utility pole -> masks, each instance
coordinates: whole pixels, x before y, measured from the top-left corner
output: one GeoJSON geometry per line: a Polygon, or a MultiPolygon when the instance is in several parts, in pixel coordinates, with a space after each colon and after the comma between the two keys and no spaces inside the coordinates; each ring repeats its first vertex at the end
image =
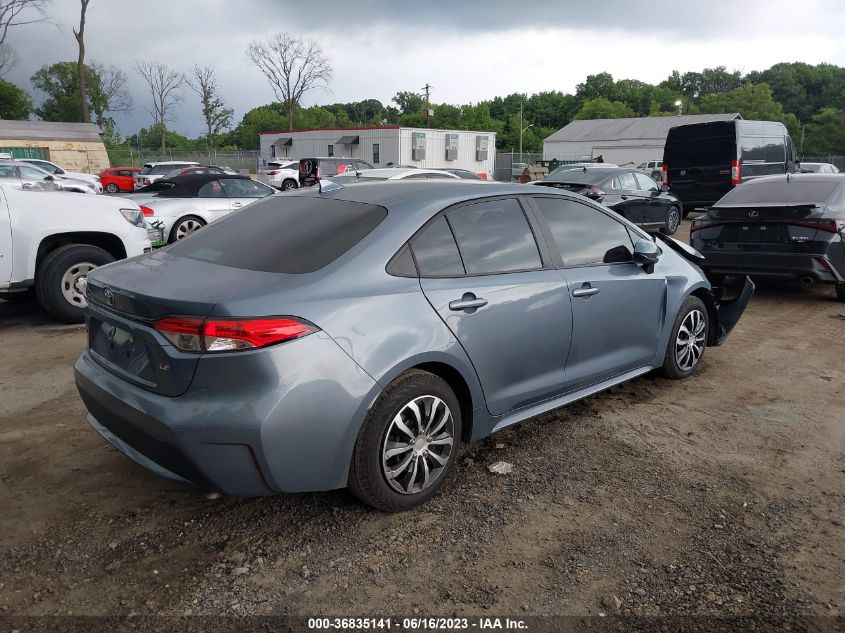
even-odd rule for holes
{"type": "Polygon", "coordinates": [[[428,84],[426,84],[423,89],[425,92],[426,126],[430,128],[431,127],[430,100],[430,91],[432,87],[428,84]]]}
{"type": "Polygon", "coordinates": [[[520,123],[519,146],[520,162],[524,162],[523,159],[523,133],[535,124],[530,124],[527,126],[523,125],[524,121],[523,116],[523,104],[521,104],[520,109],[520,123]]]}

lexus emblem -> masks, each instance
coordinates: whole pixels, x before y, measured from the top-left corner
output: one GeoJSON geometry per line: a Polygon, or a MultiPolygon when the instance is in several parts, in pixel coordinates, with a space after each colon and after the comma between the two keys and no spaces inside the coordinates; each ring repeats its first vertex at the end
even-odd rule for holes
{"type": "Polygon", "coordinates": [[[748,212],[748,217],[751,218],[756,218],[759,216],[759,212],[757,210],[753,210],[748,212]]]}
{"type": "Polygon", "coordinates": [[[104,289],[104,297],[106,301],[109,306],[113,306],[114,304],[114,297],[113,293],[108,289],[104,289]]]}
{"type": "Polygon", "coordinates": [[[681,176],[685,176],[686,175],[686,171],[685,170],[681,170],[680,173],[681,176]]]}

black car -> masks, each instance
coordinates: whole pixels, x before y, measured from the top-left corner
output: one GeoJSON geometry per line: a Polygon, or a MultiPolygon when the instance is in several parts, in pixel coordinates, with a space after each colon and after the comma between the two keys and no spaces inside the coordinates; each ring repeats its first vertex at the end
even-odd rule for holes
{"type": "Polygon", "coordinates": [[[665,143],[662,167],[665,185],[681,200],[687,213],[696,208],[708,208],[734,187],[742,182],[763,176],[798,172],[795,148],[783,123],[768,121],[730,120],[677,126],[670,129],[665,143]]]}
{"type": "Polygon", "coordinates": [[[365,161],[353,158],[321,157],[323,158],[304,158],[299,161],[299,187],[306,187],[313,186],[322,178],[351,173],[373,168],[373,166],[365,161]]]}
{"type": "Polygon", "coordinates": [[[845,176],[837,174],[795,174],[755,179],[733,189],[710,208],[705,216],[695,219],[691,227],[691,245],[706,257],[701,265],[709,274],[720,275],[736,274],[799,279],[806,283],[820,282],[835,285],[837,299],[845,302],[845,176]]]}
{"type": "Polygon", "coordinates": [[[658,230],[668,235],[674,234],[679,227],[682,215],[682,204],[675,196],[663,189],[647,175],[636,170],[616,167],[585,166],[570,169],[556,170],[544,180],[532,182],[531,185],[554,187],[576,192],[605,205],[623,217],[647,230],[654,231],[658,230]]]}

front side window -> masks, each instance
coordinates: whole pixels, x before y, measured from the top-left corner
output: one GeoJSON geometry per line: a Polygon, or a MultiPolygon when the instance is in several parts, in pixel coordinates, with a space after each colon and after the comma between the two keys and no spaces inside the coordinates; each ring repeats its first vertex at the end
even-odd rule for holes
{"type": "Polygon", "coordinates": [[[36,162],[32,164],[34,164],[40,169],[47,172],[51,174],[59,174],[64,173],[59,167],[48,162],[36,162]]]}
{"type": "Polygon", "coordinates": [[[29,180],[43,180],[46,176],[43,170],[31,167],[21,166],[19,167],[21,178],[29,180]]]}
{"type": "Polygon", "coordinates": [[[465,272],[464,268],[454,237],[445,217],[441,215],[424,227],[411,242],[411,249],[417,264],[421,276],[462,276],[465,272]]]}
{"type": "Polygon", "coordinates": [[[638,173],[634,175],[638,184],[637,190],[642,191],[650,192],[654,191],[658,191],[658,187],[655,181],[650,177],[645,174],[638,173]]]}
{"type": "Polygon", "coordinates": [[[221,179],[220,181],[227,196],[233,198],[260,198],[269,195],[274,191],[272,188],[250,179],[233,179],[221,179]]]}
{"type": "Polygon", "coordinates": [[[459,248],[467,274],[480,274],[509,272],[542,268],[542,262],[536,241],[523,211],[517,200],[510,198],[481,202],[457,208],[446,214],[459,248]]]}
{"type": "Polygon", "coordinates": [[[559,249],[565,266],[571,266],[618,263],[633,261],[633,244],[630,234],[624,225],[599,210],[572,200],[560,198],[534,198],[535,202],[540,209],[559,249]]]}

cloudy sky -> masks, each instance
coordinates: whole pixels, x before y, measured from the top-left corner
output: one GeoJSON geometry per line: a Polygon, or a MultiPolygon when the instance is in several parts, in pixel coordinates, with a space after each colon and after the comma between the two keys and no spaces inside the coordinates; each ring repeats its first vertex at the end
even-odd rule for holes
{"type": "MultiPolygon", "coordinates": [[[[236,122],[250,108],[274,100],[271,88],[243,54],[249,42],[279,30],[318,41],[332,60],[335,73],[328,92],[320,90],[307,94],[305,105],[377,98],[387,104],[398,90],[420,90],[427,82],[433,86],[433,102],[467,103],[511,93],[556,90],[571,92],[588,75],[608,70],[614,77],[659,82],[676,69],[682,72],[720,65],[743,72],[764,68],[781,61],[828,62],[845,66],[845,4],[840,0],[684,0],[642,1],[632,0],[554,1],[540,4],[539,12],[522,11],[532,3],[508,1],[416,0],[311,0],[296,2],[275,0],[91,0],[86,29],[87,59],[120,66],[128,73],[134,109],[127,115],[116,116],[121,134],[130,134],[150,124],[149,97],[133,69],[137,59],[163,62],[182,72],[196,63],[216,66],[223,99],[234,109],[236,122]]],[[[54,0],[49,10],[53,23],[23,26],[10,32],[8,40],[22,61],[6,78],[33,92],[28,78],[38,67],[58,61],[76,60],[77,50],[71,27],[78,22],[79,4],[77,0],[54,0]]],[[[202,133],[199,101],[187,90],[170,127],[191,137],[202,133]]],[[[32,93],[37,102],[44,96],[32,93]]]]}

